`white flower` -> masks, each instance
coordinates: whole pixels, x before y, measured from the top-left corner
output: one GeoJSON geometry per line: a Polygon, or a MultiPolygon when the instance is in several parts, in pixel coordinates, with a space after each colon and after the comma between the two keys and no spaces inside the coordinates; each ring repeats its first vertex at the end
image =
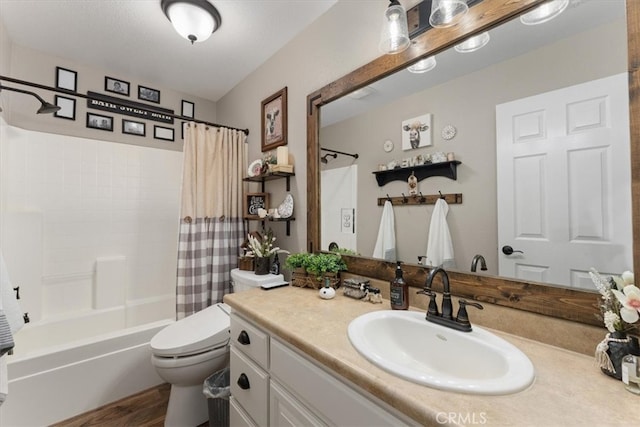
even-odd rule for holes
{"type": "Polygon", "coordinates": [[[623,320],[628,323],[634,323],[639,320],[640,316],[639,314],[640,310],[640,289],[634,285],[628,285],[623,288],[623,292],[616,290],[611,290],[622,305],[620,309],[620,314],[623,320]]]}
{"type": "Polygon", "coordinates": [[[615,313],[611,311],[608,311],[604,313],[604,322],[605,326],[610,332],[614,332],[616,330],[615,326],[620,320],[619,316],[615,313]]]}

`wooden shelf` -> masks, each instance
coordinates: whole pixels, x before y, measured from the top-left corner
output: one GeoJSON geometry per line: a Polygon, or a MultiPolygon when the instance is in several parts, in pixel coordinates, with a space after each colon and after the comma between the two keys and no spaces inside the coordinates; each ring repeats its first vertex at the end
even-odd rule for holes
{"type": "Polygon", "coordinates": [[[413,172],[418,181],[418,182],[429,177],[436,176],[441,176],[449,178],[453,180],[457,180],[457,166],[462,162],[455,160],[453,161],[449,161],[402,168],[397,168],[390,170],[372,172],[375,176],[379,186],[383,186],[392,181],[402,181],[406,182],[413,172]]]}
{"type": "Polygon", "coordinates": [[[264,182],[268,181],[285,178],[286,180],[286,191],[290,191],[290,177],[295,176],[294,172],[288,173],[290,172],[271,172],[269,173],[252,177],[247,177],[243,178],[243,181],[250,182],[257,182],[262,183],[262,192],[264,192],[264,182]]]}

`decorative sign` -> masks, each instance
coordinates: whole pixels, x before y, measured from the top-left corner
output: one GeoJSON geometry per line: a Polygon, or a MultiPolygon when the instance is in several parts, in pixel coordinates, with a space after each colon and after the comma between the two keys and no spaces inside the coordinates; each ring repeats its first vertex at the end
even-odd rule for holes
{"type": "Polygon", "coordinates": [[[258,212],[259,209],[263,209],[268,210],[269,202],[269,193],[249,193],[245,195],[245,208],[244,219],[260,219],[258,212]]]}
{"type": "Polygon", "coordinates": [[[87,107],[91,108],[140,118],[158,122],[174,124],[174,111],[172,110],[140,103],[89,91],[86,93],[90,97],[87,101],[87,107]]]}

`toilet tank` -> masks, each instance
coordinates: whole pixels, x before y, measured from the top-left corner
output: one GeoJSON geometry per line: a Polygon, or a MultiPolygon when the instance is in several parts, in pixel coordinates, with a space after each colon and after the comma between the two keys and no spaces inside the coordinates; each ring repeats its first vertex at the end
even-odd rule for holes
{"type": "Polygon", "coordinates": [[[285,282],[283,274],[273,275],[275,274],[257,275],[252,271],[247,271],[236,268],[231,270],[232,285],[235,292],[240,292],[265,285],[285,282]]]}

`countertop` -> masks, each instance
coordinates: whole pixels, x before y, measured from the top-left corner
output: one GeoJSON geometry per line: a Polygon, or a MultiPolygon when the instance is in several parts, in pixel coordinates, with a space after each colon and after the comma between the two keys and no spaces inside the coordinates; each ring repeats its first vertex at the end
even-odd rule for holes
{"type": "Polygon", "coordinates": [[[422,425],[439,425],[536,426],[628,426],[640,424],[640,397],[625,390],[622,382],[602,374],[591,357],[517,336],[486,328],[516,346],[528,356],[535,367],[536,379],[530,387],[519,393],[501,396],[482,396],[443,391],[412,383],[381,370],[361,356],[350,344],[347,333],[348,323],[359,315],[372,311],[389,309],[389,300],[377,305],[342,296],[342,289],[338,289],[333,300],[324,300],[318,297],[317,290],[288,286],[267,291],[256,289],[224,296],[224,301],[234,309],[266,330],[294,346],[311,358],[379,398],[422,425]]]}

